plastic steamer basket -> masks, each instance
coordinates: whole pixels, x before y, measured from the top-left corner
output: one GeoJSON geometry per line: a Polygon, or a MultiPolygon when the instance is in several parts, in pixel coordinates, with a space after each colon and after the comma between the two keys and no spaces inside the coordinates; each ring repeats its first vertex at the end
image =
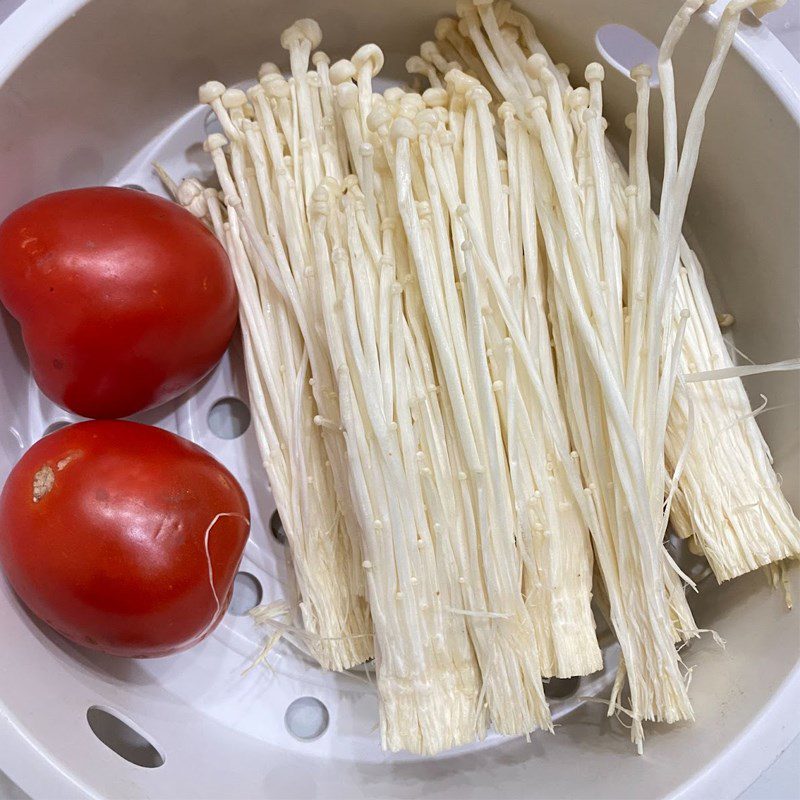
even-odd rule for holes
{"type": "MultiPolygon", "coordinates": [[[[0,767],[32,797],[183,798],[530,797],[736,797],[799,732],[800,684],[798,625],[759,572],[719,587],[707,581],[695,604],[699,625],[717,630],[729,645],[723,652],[708,637],[692,645],[685,660],[695,667],[691,692],[698,720],[693,725],[649,726],[644,757],[636,757],[625,729],[605,719],[605,707],[580,698],[606,694],[616,655],[611,644],[606,649],[607,673],[550,687],[558,734],[504,740],[491,736],[484,742],[428,760],[380,752],[375,692],[364,672],[326,674],[288,645],[279,645],[265,667],[243,674],[263,640],[245,611],[253,603],[281,598],[285,579],[284,547],[271,522],[274,508],[248,419],[240,353],[237,347],[192,394],[140,417],[190,438],[211,451],[238,476],[253,503],[254,523],[231,612],[211,639],[187,653],[166,659],[131,661],[97,655],[71,645],[30,617],[0,579],[0,767]]],[[[156,157],[176,176],[209,174],[202,146],[207,113],[195,105],[197,85],[212,77],[231,84],[252,75],[263,60],[286,61],[278,36],[296,17],[313,16],[321,23],[327,53],[347,57],[363,42],[378,41],[387,53],[386,75],[402,78],[404,58],[429,36],[436,18],[453,12],[454,0],[406,0],[402,3],[245,0],[130,3],[125,0],[28,0],[0,29],[0,217],[34,196],[61,188],[97,184],[134,184],[161,193],[149,166],[156,157]]],[[[749,17],[743,23],[713,102],[686,222],[708,272],[718,308],[735,314],[737,345],[758,363],[797,355],[800,293],[797,156],[800,151],[800,67],[764,26],[749,17]]],[[[522,1],[552,53],[578,73],[600,54],[610,66],[630,67],[643,56],[613,25],[627,25],[657,43],[679,0],[522,1]]],[[[0,333],[0,480],[30,444],[70,416],[47,401],[32,384],[16,324],[5,315],[0,333]]],[[[800,508],[797,406],[800,391],[796,374],[773,374],[747,380],[754,397],[762,391],[778,409],[760,419],[792,504],[800,508]]],[[[720,10],[717,6],[690,27],[677,59],[682,119],[687,117],[685,98],[697,87],[720,10]]],[[[618,70],[608,69],[604,89],[611,130],[624,131],[623,118],[634,105],[633,86],[618,70]]],[[[659,139],[660,99],[653,94],[653,141],[659,139]]]]}

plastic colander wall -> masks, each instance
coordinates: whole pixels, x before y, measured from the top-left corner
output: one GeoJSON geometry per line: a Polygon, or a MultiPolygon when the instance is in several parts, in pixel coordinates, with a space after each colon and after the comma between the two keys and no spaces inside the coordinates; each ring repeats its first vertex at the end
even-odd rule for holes
{"type": "MultiPolygon", "coordinates": [[[[759,573],[719,587],[707,584],[695,605],[700,626],[716,629],[729,645],[723,652],[708,637],[688,650],[696,724],[649,727],[644,757],[636,757],[623,727],[605,719],[603,705],[581,702],[582,696],[602,690],[603,678],[585,680],[573,696],[557,703],[557,734],[487,742],[427,761],[381,755],[375,730],[376,701],[366,673],[338,676],[323,673],[288,646],[278,646],[269,668],[242,673],[256,653],[260,637],[249,617],[230,614],[212,639],[181,656],[149,662],[115,660],[75,648],[33,620],[0,579],[0,767],[34,797],[189,798],[472,797],[735,797],[798,732],[800,629],[759,573]],[[164,765],[149,769],[126,761],[99,741],[86,719],[89,708],[104,708],[142,732],[164,759],[164,765]],[[314,697],[328,710],[321,737],[306,741],[290,734],[284,714],[291,702],[314,697]]],[[[0,30],[0,217],[39,193],[79,185],[136,183],[157,192],[148,164],[157,155],[178,175],[209,173],[201,147],[205,114],[195,107],[196,85],[212,77],[232,84],[251,76],[263,60],[285,61],[277,42],[282,29],[299,16],[313,16],[322,24],[326,52],[347,57],[361,42],[378,41],[387,54],[386,76],[402,77],[402,62],[431,33],[435,19],[454,10],[452,0],[406,0],[402,2],[237,0],[204,4],[189,0],[93,0],[29,0],[0,30]]],[[[720,308],[735,314],[736,345],[758,363],[800,355],[800,226],[800,184],[798,180],[800,77],[798,65],[764,27],[749,17],[741,30],[712,104],[686,223],[707,270],[720,308]]],[[[234,439],[219,438],[209,427],[208,412],[220,398],[246,397],[235,346],[222,365],[187,398],[146,415],[144,420],[176,430],[214,452],[242,480],[255,510],[255,526],[242,569],[254,576],[267,601],[280,597],[285,573],[283,546],[269,531],[272,507],[251,430],[234,439]]],[[[598,56],[594,35],[604,24],[623,23],[658,42],[677,0],[523,0],[554,57],[571,65],[574,76],[598,56]]],[[[71,418],[44,399],[31,383],[17,325],[5,314],[0,329],[0,479],[50,424],[71,418]]],[[[762,391],[778,409],[760,418],[794,508],[800,504],[797,376],[775,374],[747,380],[754,397],[762,391]]],[[[683,117],[709,51],[717,9],[691,26],[676,61],[683,117]]],[[[618,131],[634,100],[631,82],[609,68],[605,91],[611,128],[618,131]]],[[[660,108],[654,96],[656,137],[660,108]]]]}

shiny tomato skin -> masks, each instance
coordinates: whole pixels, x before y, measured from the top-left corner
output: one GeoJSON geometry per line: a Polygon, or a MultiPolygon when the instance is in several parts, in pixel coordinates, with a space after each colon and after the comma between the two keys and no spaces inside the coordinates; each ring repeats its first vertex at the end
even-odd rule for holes
{"type": "Polygon", "coordinates": [[[33,613],[73,642],[113,655],[133,657],[163,656],[188,648],[211,633],[226,610],[249,530],[248,501],[234,476],[201,447],[162,429],[125,421],[89,421],[68,426],[42,438],[30,448],[12,470],[0,495],[0,564],[13,589],[33,613]]]}
{"type": "Polygon", "coordinates": [[[39,198],[19,208],[0,225],[0,300],[20,323],[33,374],[41,390],[56,403],[86,418],[118,418],[158,405],[182,393],[208,373],[224,354],[236,325],[239,301],[226,253],[212,233],[190,213],[174,203],[142,191],[107,186],[57,192],[39,198]]]}

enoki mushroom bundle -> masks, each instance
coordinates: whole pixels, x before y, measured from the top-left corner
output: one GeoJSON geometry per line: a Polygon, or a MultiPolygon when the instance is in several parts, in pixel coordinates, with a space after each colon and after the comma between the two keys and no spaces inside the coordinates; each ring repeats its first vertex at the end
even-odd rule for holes
{"type": "Polygon", "coordinates": [[[685,599],[685,577],[663,546],[670,510],[681,535],[694,535],[720,580],[800,552],[799,524],[782,496],[739,378],[691,382],[691,373],[729,365],[699,265],[680,235],[706,110],[742,10],[766,3],[734,0],[725,11],[681,149],[677,134],[671,55],[702,0],[686,0],[666,34],[659,60],[667,157],[658,218],[652,213],[648,163],[649,69],[636,67],[629,164],[625,168],[606,141],[601,65],[588,65],[585,87],[571,88],[566,67],[554,64],[530,21],[505,2],[460,2],[458,20],[445,18],[406,66],[431,84],[422,94],[399,87],[375,94],[372,83],[384,60],[374,44],[331,66],[315,22],[303,19],[282,33],[281,44],[289,52],[290,77],[268,62],[247,92],[210,82],[199,90],[224,129],[206,140],[222,192],[189,181],[174,189],[177,199],[212,226],[230,255],[240,293],[247,374],[259,446],[289,540],[296,577],[298,614],[310,652],[327,668],[343,669],[375,654],[383,747],[430,753],[482,738],[489,724],[505,735],[552,728],[541,678],[586,675],[603,667],[591,609],[592,583],[623,654],[609,709],[629,706],[634,741],[641,746],[643,721],[693,718],[677,644],[700,634],[685,599]],[[720,435],[735,454],[723,461],[694,430],[708,418],[734,420],[720,435]],[[744,495],[756,509],[740,517],[733,505],[744,495]]]}
{"type": "Polygon", "coordinates": [[[732,377],[683,383],[677,388],[671,405],[665,452],[668,464],[673,470],[685,453],[685,460],[673,502],[671,520],[674,530],[706,557],[717,579],[721,582],[784,559],[797,557],[800,550],[800,524],[784,495],[772,464],[772,456],[759,428],[748,397],[719,328],[697,257],[682,244],[678,300],[690,313],[680,359],[688,378],[733,368],[732,377]],[[688,449],[684,445],[690,428],[694,431],[688,449]]]}

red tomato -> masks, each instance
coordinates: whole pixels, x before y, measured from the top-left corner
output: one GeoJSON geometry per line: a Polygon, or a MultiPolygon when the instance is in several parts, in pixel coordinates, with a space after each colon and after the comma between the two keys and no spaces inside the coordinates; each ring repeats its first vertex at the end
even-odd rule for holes
{"type": "Polygon", "coordinates": [[[102,187],[64,191],[44,196],[18,209],[0,225],[0,299],[20,324],[36,382],[49,399],[83,416],[99,418],[123,417],[174,398],[203,377],[223,355],[236,325],[238,304],[234,280],[226,254],[212,233],[185,209],[159,197],[136,190],[102,187]]]}
{"type": "Polygon", "coordinates": [[[124,421],[93,421],[72,425],[44,437],[30,448],[13,469],[0,495],[0,562],[12,587],[32,612],[72,641],[111,654],[134,657],[163,656],[189,647],[207,636],[221,619],[230,600],[233,583],[248,535],[250,507],[236,479],[205,450],[163,429],[124,421]]]}

